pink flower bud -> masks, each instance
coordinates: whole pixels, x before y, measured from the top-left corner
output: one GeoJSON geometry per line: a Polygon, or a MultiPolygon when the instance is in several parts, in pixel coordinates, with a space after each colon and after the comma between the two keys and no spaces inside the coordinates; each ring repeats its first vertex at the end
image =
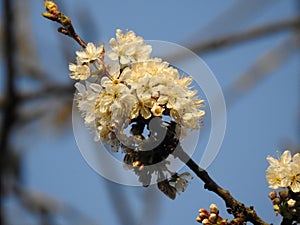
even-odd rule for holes
{"type": "Polygon", "coordinates": [[[203,225],[211,225],[212,223],[208,220],[210,219],[204,219],[202,222],[203,225]]]}
{"type": "Polygon", "coordinates": [[[213,213],[218,214],[219,212],[218,208],[215,204],[211,204],[210,207],[210,212],[213,213]]]}

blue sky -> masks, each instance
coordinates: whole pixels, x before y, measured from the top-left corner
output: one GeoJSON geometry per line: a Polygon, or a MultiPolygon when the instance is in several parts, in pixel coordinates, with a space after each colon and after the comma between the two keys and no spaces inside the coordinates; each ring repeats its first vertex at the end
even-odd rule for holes
{"type": "MultiPolygon", "coordinates": [[[[208,170],[220,185],[229,190],[239,200],[248,205],[254,205],[259,215],[267,221],[278,224],[278,220],[273,216],[272,205],[267,195],[270,190],[265,180],[266,155],[275,155],[277,150],[284,148],[284,140],[289,139],[296,143],[299,139],[299,121],[297,117],[299,113],[299,55],[294,54],[283,66],[273,72],[257,86],[236,102],[227,112],[227,129],[221,151],[208,170]]],[[[98,43],[106,42],[114,35],[117,28],[134,30],[138,34],[149,40],[162,40],[172,42],[186,46],[199,40],[220,33],[243,30],[250,27],[280,20],[296,14],[296,1],[276,1],[266,4],[264,9],[256,12],[254,16],[235,25],[226,27],[213,23],[212,27],[206,28],[217,16],[238,1],[202,1],[194,0],[174,2],[169,0],[139,1],[127,0],[121,1],[63,0],[65,11],[72,19],[75,26],[79,26],[80,21],[90,16],[94,21],[88,28],[78,31],[86,40],[98,43]],[[98,38],[92,33],[97,31],[98,38]]],[[[49,130],[45,129],[45,124],[36,124],[20,131],[15,143],[27,151],[24,167],[25,182],[28,187],[43,192],[77,208],[95,221],[107,225],[119,223],[107,189],[111,188],[116,192],[124,190],[134,212],[133,221],[141,222],[144,216],[142,203],[147,192],[158,191],[149,189],[109,184],[89,167],[80,154],[72,132],[72,123],[68,122],[66,131],[49,130]]],[[[289,33],[284,32],[275,35],[262,38],[203,55],[202,57],[214,73],[222,88],[225,89],[263,54],[276,46],[289,37],[289,33]]],[[[198,224],[195,220],[199,208],[203,207],[208,208],[211,202],[217,203],[222,212],[226,212],[224,204],[216,195],[203,189],[203,183],[195,178],[186,191],[174,201],[168,199],[160,193],[156,195],[159,200],[152,200],[157,202],[156,208],[146,213],[150,217],[158,217],[157,225],[178,224],[198,224]]],[[[56,32],[56,25],[42,18],[40,14],[43,10],[42,2],[31,1],[32,8],[30,12],[34,34],[43,65],[57,81],[68,82],[68,67],[61,54],[61,42],[69,44],[75,51],[79,48],[71,41],[56,32]]],[[[242,13],[237,8],[235,16],[237,21],[242,13]]],[[[199,153],[195,152],[195,160],[200,161],[199,153]]]]}

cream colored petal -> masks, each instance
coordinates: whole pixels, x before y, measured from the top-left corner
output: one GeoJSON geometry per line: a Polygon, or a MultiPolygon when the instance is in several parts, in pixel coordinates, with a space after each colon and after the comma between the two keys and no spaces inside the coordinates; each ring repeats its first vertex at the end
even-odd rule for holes
{"type": "Polygon", "coordinates": [[[298,153],[294,155],[293,158],[293,163],[295,163],[299,165],[300,165],[300,153],[298,153]]]}
{"type": "Polygon", "coordinates": [[[86,88],[82,83],[78,82],[76,83],[74,84],[76,85],[74,85],[79,92],[82,93],[86,92],[86,88]]]}
{"type": "Polygon", "coordinates": [[[158,104],[163,105],[167,104],[169,97],[167,96],[160,96],[157,101],[158,104]]]}
{"type": "Polygon", "coordinates": [[[109,52],[108,55],[108,57],[112,60],[118,60],[118,54],[112,51],[113,52],[109,52]]]}
{"type": "Polygon", "coordinates": [[[133,119],[138,117],[139,115],[139,113],[140,109],[139,104],[136,104],[132,109],[130,113],[130,118],[133,119]]]}
{"type": "Polygon", "coordinates": [[[180,115],[179,114],[176,110],[172,109],[170,111],[170,115],[175,121],[179,121],[180,119],[180,115]]]}
{"type": "Polygon", "coordinates": [[[117,47],[118,44],[115,38],[111,38],[109,42],[110,45],[113,50],[116,46],[117,47]]]}
{"type": "Polygon", "coordinates": [[[295,193],[300,192],[300,180],[296,181],[298,182],[293,182],[291,186],[291,190],[295,193]]]}
{"type": "Polygon", "coordinates": [[[129,63],[130,61],[127,57],[123,56],[121,56],[120,59],[120,63],[124,65],[129,63]]]}
{"type": "Polygon", "coordinates": [[[142,108],[141,108],[140,112],[143,118],[148,119],[151,117],[151,113],[149,109],[145,107],[144,107],[142,108]]]}
{"type": "Polygon", "coordinates": [[[283,164],[287,164],[291,161],[292,157],[291,156],[291,152],[288,150],[284,151],[284,152],[280,158],[280,162],[283,164]]]}

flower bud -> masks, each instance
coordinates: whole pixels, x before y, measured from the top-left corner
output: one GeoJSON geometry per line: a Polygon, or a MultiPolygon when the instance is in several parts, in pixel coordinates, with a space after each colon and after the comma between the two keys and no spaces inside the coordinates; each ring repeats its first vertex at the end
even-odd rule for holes
{"type": "Polygon", "coordinates": [[[199,215],[196,219],[197,222],[201,223],[202,222],[202,218],[200,218],[199,215]]]}
{"type": "Polygon", "coordinates": [[[281,211],[280,210],[280,209],[279,205],[273,205],[273,210],[277,212],[281,211]]]}
{"type": "Polygon", "coordinates": [[[213,213],[211,213],[209,217],[209,220],[214,223],[216,223],[218,218],[217,214],[213,213]]]}
{"type": "Polygon", "coordinates": [[[277,193],[274,191],[273,191],[269,193],[268,197],[272,200],[277,197],[277,193]]]}
{"type": "Polygon", "coordinates": [[[134,167],[140,166],[141,164],[141,162],[137,160],[138,161],[133,162],[132,165],[134,167]]]}
{"type": "Polygon", "coordinates": [[[197,211],[200,213],[205,212],[203,213],[208,213],[208,212],[205,208],[201,208],[197,211]]]}
{"type": "Polygon", "coordinates": [[[281,199],[278,197],[274,198],[272,201],[273,205],[279,205],[281,203],[281,199]]]}
{"type": "Polygon", "coordinates": [[[204,219],[203,221],[202,219],[202,224],[205,225],[211,225],[212,223],[208,220],[210,219],[204,219]]]}
{"type": "Polygon", "coordinates": [[[211,204],[210,207],[210,212],[213,213],[218,214],[219,212],[219,211],[216,205],[215,204],[211,204]]]}
{"type": "Polygon", "coordinates": [[[283,199],[287,198],[288,196],[288,191],[286,190],[282,190],[279,192],[279,196],[283,199]]]}
{"type": "Polygon", "coordinates": [[[208,213],[202,212],[199,214],[199,217],[204,218],[202,219],[207,218],[209,217],[209,213],[207,212],[208,213]]]}
{"type": "Polygon", "coordinates": [[[295,206],[296,202],[294,199],[289,199],[287,202],[289,208],[293,208],[295,206]]]}
{"type": "Polygon", "coordinates": [[[44,5],[47,11],[49,11],[51,13],[55,11],[58,11],[58,8],[56,4],[52,1],[47,0],[47,1],[44,2],[44,5]]]}

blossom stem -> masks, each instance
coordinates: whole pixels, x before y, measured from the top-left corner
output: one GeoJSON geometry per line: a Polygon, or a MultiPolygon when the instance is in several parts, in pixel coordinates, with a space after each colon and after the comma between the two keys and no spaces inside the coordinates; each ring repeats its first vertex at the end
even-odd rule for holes
{"type": "Polygon", "coordinates": [[[105,63],[103,59],[99,59],[97,62],[104,68],[105,75],[111,80],[113,80],[112,76],[111,76],[108,68],[106,63],[105,63]]]}
{"type": "Polygon", "coordinates": [[[242,203],[237,200],[231,195],[229,191],[222,188],[211,178],[206,170],[202,168],[183,150],[181,146],[178,146],[173,154],[176,158],[177,157],[189,167],[204,183],[204,188],[215,193],[224,200],[227,208],[228,206],[228,211],[241,221],[240,225],[247,221],[257,225],[269,225],[261,219],[256,213],[252,206],[247,207],[242,203]]]}
{"type": "Polygon", "coordinates": [[[81,47],[86,48],[87,45],[76,32],[71,22],[71,19],[67,16],[59,11],[59,10],[56,4],[51,0],[44,0],[44,5],[47,12],[43,12],[42,15],[46,18],[50,20],[54,21],[62,25],[63,27],[58,28],[58,32],[59,32],[72,38],[78,43],[81,47]]]}

